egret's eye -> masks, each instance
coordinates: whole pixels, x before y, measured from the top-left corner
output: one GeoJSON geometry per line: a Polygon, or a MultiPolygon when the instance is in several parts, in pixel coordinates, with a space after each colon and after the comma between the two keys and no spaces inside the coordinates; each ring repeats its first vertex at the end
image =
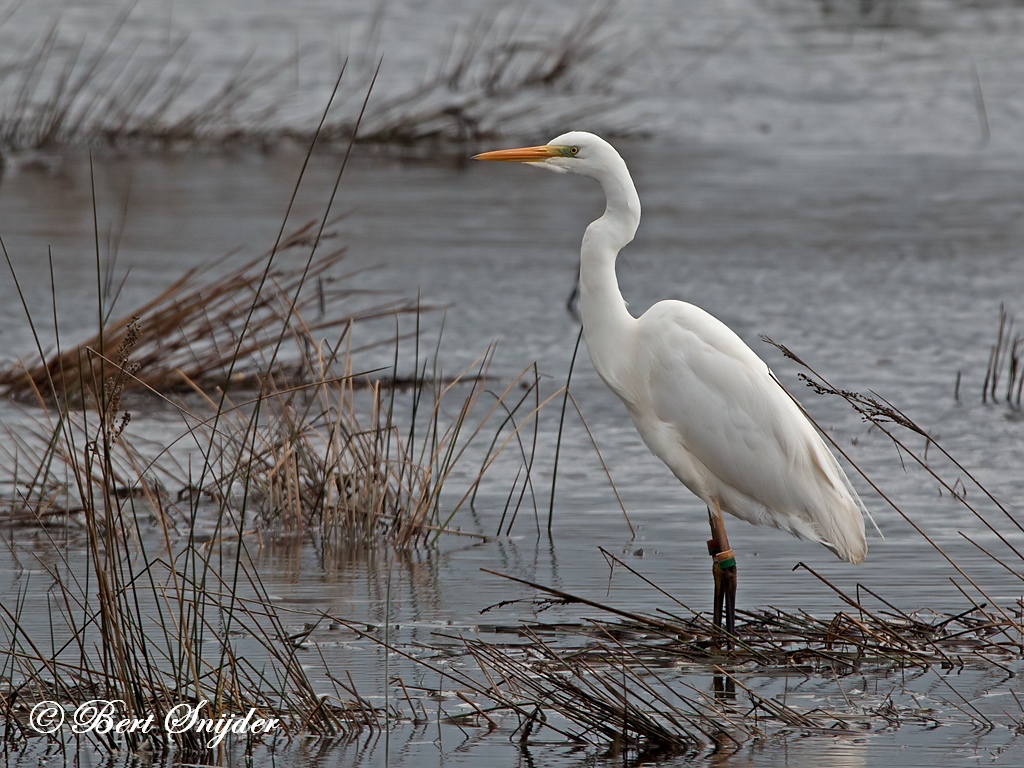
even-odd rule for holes
{"type": "Polygon", "coordinates": [[[576,155],[580,152],[580,147],[578,146],[571,146],[569,149],[569,153],[572,155],[576,155]]]}

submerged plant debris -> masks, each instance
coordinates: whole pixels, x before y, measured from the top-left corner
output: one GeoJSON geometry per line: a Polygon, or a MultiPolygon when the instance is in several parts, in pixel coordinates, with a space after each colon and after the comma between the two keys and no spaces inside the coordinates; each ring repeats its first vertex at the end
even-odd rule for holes
{"type": "MultiPolygon", "coordinates": [[[[1003,690],[1019,702],[1024,639],[1021,622],[1003,619],[981,604],[954,615],[920,610],[906,613],[870,591],[856,601],[837,592],[851,607],[826,618],[770,608],[740,612],[733,651],[707,616],[676,603],[676,611],[646,616],[544,585],[504,576],[537,590],[540,596],[526,602],[533,613],[557,606],[578,606],[598,614],[584,620],[477,625],[471,635],[438,632],[436,648],[386,648],[438,674],[446,687],[456,689],[443,713],[467,726],[496,727],[499,716],[510,715],[516,723],[509,736],[525,744],[559,738],[590,748],[627,755],[633,762],[730,750],[783,733],[829,737],[864,737],[880,730],[910,726],[931,728],[958,721],[980,729],[1003,731],[1011,745],[1024,735],[1024,711],[983,712],[961,691],[964,677],[994,678],[989,690],[1003,690]],[[919,692],[921,681],[943,681],[948,700],[919,692]],[[864,680],[878,680],[886,694],[865,690],[864,680]],[[805,705],[811,690],[814,706],[805,705]]],[[[386,645],[379,629],[331,618],[361,638],[386,645]]],[[[410,700],[408,709],[395,713],[405,723],[422,716],[410,700]]],[[[605,551],[608,561],[646,579],[605,551]]],[[[671,601],[671,595],[650,584],[671,601]]]]}

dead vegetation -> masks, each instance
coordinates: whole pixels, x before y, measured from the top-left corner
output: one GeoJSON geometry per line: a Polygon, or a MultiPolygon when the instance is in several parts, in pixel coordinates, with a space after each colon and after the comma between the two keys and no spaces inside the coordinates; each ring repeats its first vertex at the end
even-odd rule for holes
{"type": "MultiPolygon", "coordinates": [[[[439,717],[457,720],[467,727],[498,728],[501,717],[510,716],[516,725],[502,730],[524,747],[559,740],[634,764],[657,759],[725,753],[784,734],[825,737],[861,737],[876,731],[909,726],[938,727],[958,719],[976,729],[1005,729],[1020,735],[1024,712],[1005,710],[997,717],[981,711],[944,676],[993,675],[1005,688],[1019,672],[1024,642],[1020,620],[1007,619],[983,604],[958,613],[903,612],[882,596],[863,590],[855,600],[806,569],[849,607],[828,618],[771,609],[740,613],[734,650],[728,650],[707,615],[692,611],[610,553],[602,551],[607,561],[661,593],[676,609],[651,616],[555,588],[502,576],[536,590],[537,596],[523,601],[533,614],[557,606],[577,606],[593,615],[587,620],[478,625],[472,634],[439,634],[433,656],[392,646],[373,628],[330,617],[353,633],[432,672],[459,691],[439,717]],[[948,697],[940,706],[924,706],[914,687],[924,677],[945,681],[948,697]],[[787,699],[789,686],[812,688],[818,705],[811,708],[787,699]],[[864,690],[865,679],[881,681],[886,696],[864,690]]],[[[423,718],[411,701],[408,710],[395,713],[399,723],[423,718]]]]}
{"type": "Polygon", "coordinates": [[[7,98],[0,120],[0,147],[14,152],[96,142],[170,143],[184,141],[223,140],[268,123],[277,106],[256,107],[257,95],[281,74],[282,64],[254,68],[248,61],[239,62],[236,72],[214,92],[201,97],[195,93],[197,76],[187,67],[186,37],[180,36],[155,46],[152,40],[124,40],[126,24],[136,4],[128,2],[113,19],[97,45],[90,47],[85,39],[69,40],[62,32],[59,18],[53,22],[43,39],[31,42],[25,52],[10,54],[0,67],[0,90],[7,98]]]}
{"type": "Polygon", "coordinates": [[[970,665],[989,665],[995,660],[1013,661],[1024,654],[1024,625],[1020,620],[1021,605],[1011,606],[1007,616],[982,603],[956,614],[939,614],[921,609],[908,614],[868,588],[859,585],[857,598],[846,594],[803,563],[797,564],[830,590],[848,608],[826,618],[769,608],[742,612],[734,650],[724,650],[721,635],[703,614],[691,610],[611,553],[600,550],[609,564],[628,573],[661,592],[677,606],[678,614],[669,610],[659,617],[638,614],[546,586],[504,576],[546,595],[536,607],[543,609],[552,605],[584,605],[619,618],[613,621],[576,625],[523,624],[519,629],[505,628],[495,631],[537,634],[579,634],[587,638],[601,635],[623,639],[675,664],[711,666],[725,664],[735,668],[797,670],[810,674],[836,673],[842,675],[871,670],[937,666],[947,670],[970,665]]]}
{"type": "MultiPolygon", "coordinates": [[[[352,275],[336,275],[343,249],[296,261],[266,255],[223,273],[191,270],[154,300],[109,324],[93,338],[34,362],[21,361],[0,374],[5,394],[41,409],[32,428],[7,426],[7,465],[15,493],[6,499],[6,522],[15,526],[72,523],[98,507],[138,503],[151,516],[183,531],[193,526],[200,511],[262,529],[317,530],[322,536],[377,540],[383,532],[395,546],[407,546],[445,531],[460,508],[468,504],[509,443],[522,447],[521,429],[536,429],[535,419],[541,408],[536,372],[529,368],[493,394],[485,409],[477,406],[488,382],[489,351],[455,377],[438,377],[419,352],[419,331],[394,331],[401,315],[418,324],[425,307],[351,290],[352,275]],[[368,372],[353,369],[354,329],[383,318],[392,330],[393,369],[368,372]],[[153,444],[129,427],[133,409],[142,407],[184,424],[185,432],[168,432],[168,443],[153,444]],[[412,345],[412,359],[422,362],[411,379],[400,374],[403,342],[412,345]],[[460,468],[464,454],[479,442],[472,455],[479,468],[469,472],[460,468]],[[455,473],[466,486],[456,494],[449,480],[455,473]],[[316,309],[319,318],[307,321],[302,313],[316,309]]],[[[308,224],[286,237],[275,253],[315,247],[308,224]]]]}
{"type": "MultiPolygon", "coordinates": [[[[230,143],[266,146],[288,139],[307,145],[314,134],[312,114],[308,130],[283,117],[296,111],[293,77],[300,64],[298,47],[293,55],[256,66],[248,56],[223,83],[214,83],[193,69],[187,36],[170,34],[160,41],[125,39],[134,7],[131,2],[116,15],[97,43],[69,39],[56,20],[42,39],[0,61],[0,94],[5,100],[0,116],[0,149],[15,153],[80,145],[150,147],[230,143]]],[[[467,26],[453,26],[449,41],[422,82],[378,97],[352,114],[341,110],[315,132],[320,143],[344,147],[359,122],[361,142],[395,146],[427,141],[459,144],[502,133],[538,132],[538,114],[550,112],[545,124],[551,128],[580,120],[622,103],[609,95],[609,87],[634,53],[611,50],[607,43],[606,27],[616,3],[602,0],[556,25],[546,15],[507,9],[472,19],[467,26]],[[549,96],[557,93],[559,107],[549,96]]],[[[346,77],[339,101],[356,105],[378,74],[383,52],[367,50],[341,65],[346,77]]],[[[378,39],[379,14],[364,37],[371,42],[378,39]]]]}
{"type": "Polygon", "coordinates": [[[355,322],[414,314],[424,308],[406,300],[384,300],[351,287],[353,275],[336,274],[346,252],[342,248],[319,255],[306,270],[281,265],[293,254],[312,247],[316,231],[314,221],[291,232],[275,251],[281,256],[272,268],[265,270],[271,254],[265,254],[233,268],[224,259],[187,271],[156,297],[122,317],[107,323],[100,333],[68,349],[58,348],[44,359],[28,360],[0,371],[0,393],[21,401],[42,404],[55,401],[75,402],[88,392],[96,392],[100,382],[117,371],[118,394],[145,391],[164,394],[231,389],[257,389],[264,377],[273,377],[278,386],[299,386],[311,380],[316,366],[316,339],[323,334],[334,334],[343,348],[355,322]],[[313,289],[299,292],[304,283],[313,289]]]}
{"type": "MultiPolygon", "coordinates": [[[[1005,305],[1001,304],[999,310],[999,316],[995,343],[990,348],[984,380],[982,386],[982,402],[995,404],[1001,401],[1011,408],[1020,410],[1022,393],[1024,389],[1024,341],[1019,332],[1014,333],[1014,317],[1007,312],[1005,305]]],[[[955,397],[959,399],[961,373],[958,370],[955,397]]]]}
{"type": "MultiPolygon", "coordinates": [[[[382,713],[361,699],[350,681],[338,680],[332,693],[315,690],[286,627],[249,557],[249,547],[264,536],[289,535],[358,547],[414,548],[445,534],[461,535],[459,515],[493,468],[519,462],[524,488],[530,476],[521,437],[542,410],[537,377],[518,376],[482,405],[489,351],[470,370],[452,378],[435,377],[425,360],[411,381],[397,387],[400,333],[394,330],[398,314],[419,318],[420,306],[375,300],[357,312],[344,308],[361,293],[333,285],[342,252],[318,254],[305,226],[282,245],[310,249],[309,258],[285,269],[266,256],[220,275],[189,274],[161,296],[81,345],[7,372],[3,380],[36,414],[34,428],[5,424],[5,486],[14,490],[0,498],[0,516],[7,531],[32,532],[53,544],[51,555],[25,553],[52,584],[49,610],[55,630],[45,643],[33,634],[28,589],[1,606],[0,713],[5,745],[16,748],[40,737],[26,722],[35,703],[49,699],[68,709],[94,697],[124,701],[124,717],[153,715],[159,719],[182,700],[204,702],[202,715],[214,718],[253,709],[283,719],[283,738],[313,735],[344,738],[378,722],[382,713]],[[395,368],[371,376],[353,370],[353,329],[386,316],[394,332],[395,368]],[[135,426],[151,431],[161,421],[182,425],[153,440],[135,426]],[[312,306],[324,311],[319,321],[305,322],[298,310],[312,306]],[[296,353],[284,364],[287,339],[296,353]],[[307,303],[301,286],[317,288],[307,303]]],[[[213,754],[198,733],[158,733],[153,738],[89,736],[95,749],[213,754]]],[[[524,499],[510,499],[511,518],[524,499]]],[[[418,328],[413,359],[420,361],[418,328]]]]}
{"type": "Polygon", "coordinates": [[[561,28],[529,21],[533,14],[501,12],[474,20],[467,29],[456,29],[435,74],[414,90],[373,103],[364,120],[363,141],[408,144],[426,140],[466,142],[504,134],[536,134],[545,126],[538,126],[538,115],[546,98],[557,93],[562,110],[571,109],[571,114],[555,114],[546,119],[550,131],[558,132],[558,126],[578,122],[612,105],[621,105],[621,98],[612,98],[609,87],[628,63],[633,51],[610,52],[606,39],[608,22],[614,12],[615,2],[597,2],[561,28]]]}

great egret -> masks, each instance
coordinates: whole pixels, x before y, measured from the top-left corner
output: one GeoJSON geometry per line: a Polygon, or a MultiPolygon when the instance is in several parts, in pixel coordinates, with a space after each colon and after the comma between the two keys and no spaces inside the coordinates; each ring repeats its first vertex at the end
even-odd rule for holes
{"type": "Polygon", "coordinates": [[[730,328],[700,308],[678,300],[660,301],[637,318],[630,315],[616,282],[615,263],[619,251],[633,239],[640,220],[641,204],[625,163],[611,144],[587,132],[568,132],[546,145],[488,152],[474,156],[476,160],[522,162],[560,172],[576,173],[598,180],[606,196],[606,212],[586,228],[581,247],[580,282],[583,329],[589,354],[599,376],[625,404],[643,441],[708,508],[712,537],[708,544],[715,579],[714,624],[721,628],[724,608],[727,633],[735,635],[736,563],[725,530],[722,510],[755,525],[769,525],[822,544],[843,559],[857,565],[866,555],[864,516],[868,513],[848,478],[805,415],[775,379],[767,366],[730,328]]]}

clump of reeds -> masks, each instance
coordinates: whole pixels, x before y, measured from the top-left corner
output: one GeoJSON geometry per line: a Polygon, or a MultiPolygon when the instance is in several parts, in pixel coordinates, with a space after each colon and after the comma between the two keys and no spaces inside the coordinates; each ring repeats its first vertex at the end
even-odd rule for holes
{"type": "MultiPolygon", "coordinates": [[[[188,66],[189,53],[185,36],[160,42],[125,40],[125,27],[134,6],[130,4],[114,17],[97,46],[82,40],[67,40],[56,21],[43,39],[15,61],[1,61],[0,95],[6,95],[0,117],[0,148],[14,152],[82,144],[175,146],[184,143],[247,142],[261,147],[288,138],[308,143],[314,132],[280,119],[292,97],[282,75],[299,66],[298,53],[255,67],[249,58],[239,61],[235,72],[215,88],[188,66]]],[[[561,25],[527,22],[535,13],[506,9],[479,17],[465,29],[453,29],[435,69],[421,84],[376,100],[358,113],[335,118],[316,131],[317,141],[347,144],[354,125],[362,123],[359,141],[386,144],[437,140],[462,143],[498,133],[538,132],[537,114],[552,91],[564,95],[547,122],[552,127],[581,119],[622,101],[608,95],[610,85],[634,53],[610,46],[605,31],[615,5],[614,0],[601,0],[561,25]]],[[[372,50],[357,56],[346,81],[347,96],[356,102],[377,73],[368,63],[372,50]]]]}
{"type": "Polygon", "coordinates": [[[117,320],[109,321],[98,334],[68,349],[58,348],[45,359],[24,361],[0,371],[0,392],[21,401],[75,401],[108,385],[99,371],[118,372],[119,392],[145,390],[165,394],[198,390],[258,388],[261,377],[273,376],[281,386],[294,386],[310,378],[310,345],[317,334],[334,332],[343,340],[355,321],[415,313],[419,309],[414,301],[365,301],[374,295],[350,287],[351,279],[329,273],[344,259],[344,248],[318,254],[306,270],[282,265],[288,252],[310,247],[316,226],[311,222],[290,233],[275,249],[282,257],[267,271],[268,253],[219,274],[223,261],[188,270],[156,297],[117,320]],[[113,352],[130,340],[132,369],[125,371],[113,352]],[[281,341],[292,342],[292,351],[280,350],[281,341]],[[304,281],[316,290],[297,291],[304,281]],[[271,356],[275,361],[271,368],[264,367],[271,356]],[[315,321],[303,317],[316,313],[315,321]]]}
{"type": "MultiPolygon", "coordinates": [[[[516,444],[525,462],[520,431],[533,423],[540,408],[537,374],[514,376],[478,415],[475,410],[486,385],[490,352],[463,373],[447,378],[426,369],[427,360],[403,381],[396,335],[394,368],[369,375],[354,370],[351,354],[353,325],[368,320],[427,311],[413,302],[357,303],[363,294],[347,286],[352,280],[328,274],[344,254],[340,249],[288,268],[282,258],[270,267],[267,255],[221,275],[192,271],[150,302],[110,324],[92,339],[33,363],[21,362],[0,374],[0,383],[10,395],[44,408],[34,430],[8,429],[14,493],[8,500],[8,521],[21,524],[77,520],[96,506],[94,491],[137,500],[159,519],[190,527],[201,509],[213,517],[225,515],[265,530],[319,530],[322,534],[408,545],[446,531],[459,509],[468,504],[507,445],[516,444]],[[182,420],[187,430],[169,445],[148,446],[127,428],[132,413],[122,405],[131,391],[137,406],[148,399],[182,420]],[[105,466],[95,466],[96,427],[101,427],[105,466]],[[463,457],[478,443],[472,454],[478,470],[462,470],[463,457]],[[312,306],[320,312],[318,321],[306,321],[301,313],[312,306]],[[453,474],[465,485],[453,492],[453,474]],[[329,343],[317,334],[333,333],[329,343]],[[189,456],[199,449],[199,463],[189,456]],[[291,341],[290,355],[281,347],[291,341]]],[[[295,232],[276,249],[311,247],[308,225],[295,232]]],[[[414,358],[420,360],[417,330],[414,358]]]]}
{"type": "Polygon", "coordinates": [[[254,96],[280,75],[284,64],[254,67],[247,61],[240,62],[236,72],[213,93],[198,100],[194,95],[196,76],[186,66],[185,36],[154,46],[152,41],[123,41],[123,30],[135,6],[131,2],[114,17],[98,45],[91,49],[85,40],[65,41],[58,20],[21,60],[3,62],[5,79],[1,81],[6,107],[0,115],[0,147],[11,150],[36,149],[98,141],[118,143],[127,141],[168,142],[221,139],[266,125],[277,106],[254,108],[254,96]]]}
{"type": "Polygon", "coordinates": [[[536,133],[542,126],[537,126],[537,102],[554,91],[573,101],[570,107],[575,114],[554,114],[550,120],[551,128],[578,120],[607,105],[609,87],[628,62],[633,52],[626,50],[611,52],[607,40],[607,25],[614,12],[615,2],[605,0],[585,9],[579,16],[551,34],[549,23],[533,26],[527,21],[533,14],[503,10],[476,19],[466,30],[455,30],[435,75],[411,91],[373,104],[365,117],[362,140],[407,143],[433,139],[468,141],[504,133],[536,133]]]}
{"type": "MultiPolygon", "coordinates": [[[[155,715],[158,721],[177,703],[207,701],[202,714],[211,718],[252,709],[283,719],[283,735],[346,735],[388,719],[358,696],[352,685],[327,693],[313,689],[305,665],[248,556],[246,540],[255,530],[320,529],[336,539],[407,546],[447,530],[457,505],[442,504],[441,493],[471,437],[484,433],[471,414],[484,378],[472,372],[445,383],[420,378],[411,386],[413,400],[422,400],[424,438],[413,430],[401,437],[385,392],[398,392],[390,385],[361,389],[335,344],[330,359],[320,357],[319,379],[295,381],[279,389],[267,373],[256,387],[237,387],[231,399],[200,391],[199,405],[176,401],[193,448],[193,466],[174,456],[173,443],[154,454],[138,447],[123,396],[129,382],[143,380],[146,366],[135,361],[136,351],[147,348],[141,322],[130,319],[105,365],[74,379],[103,382],[85,398],[38,399],[44,407],[55,409],[35,446],[22,434],[15,445],[22,464],[34,467],[15,479],[20,524],[53,520],[61,508],[66,522],[75,520],[87,553],[87,579],[65,550],[58,550],[56,563],[40,561],[40,569],[52,582],[52,640],[41,644],[24,618],[24,594],[0,607],[0,635],[4,636],[2,721],[7,744],[22,744],[35,735],[25,721],[35,702],[52,699],[69,709],[90,698],[122,700],[124,717],[155,715]],[[457,396],[462,400],[450,425],[442,408],[457,396]],[[168,482],[176,476],[189,482],[176,494],[168,482]],[[369,415],[360,415],[358,400],[364,393],[369,415]]],[[[202,735],[189,732],[172,737],[158,729],[148,736],[90,737],[97,749],[205,751],[202,735]]],[[[244,280],[237,301],[261,303],[244,280]]],[[[472,482],[454,498],[465,500],[477,484],[472,482]]],[[[499,397],[490,412],[506,413],[499,397]]],[[[144,391],[155,397],[152,380],[144,391]]],[[[286,320],[278,314],[278,333],[286,320]]]]}
{"type": "MultiPolygon", "coordinates": [[[[7,430],[12,492],[2,500],[17,524],[74,522],[82,546],[57,548],[53,558],[40,559],[39,570],[51,581],[49,638],[42,642],[25,616],[27,591],[0,605],[0,733],[5,745],[21,745],[34,735],[24,722],[33,703],[50,699],[67,708],[92,698],[122,701],[124,717],[163,716],[176,703],[195,702],[211,718],[255,708],[283,720],[283,735],[342,735],[380,724],[381,713],[347,685],[316,691],[247,550],[254,533],[307,527],[349,542],[409,546],[457,527],[452,519],[508,444],[522,448],[520,432],[542,408],[534,383],[520,396],[518,379],[492,401],[482,418],[476,416],[488,357],[475,369],[449,380],[420,364],[417,341],[415,375],[405,386],[411,421],[399,420],[398,330],[393,375],[368,376],[353,369],[351,332],[359,320],[423,311],[417,304],[376,301],[345,313],[346,302],[359,294],[329,271],[340,262],[341,251],[320,255],[327,212],[317,228],[307,226],[280,240],[267,255],[223,274],[190,272],[156,299],[110,323],[101,290],[97,315],[103,322],[94,339],[46,355],[47,344],[36,334],[39,362],[22,362],[4,375],[6,390],[39,409],[38,428],[7,430]],[[131,412],[147,399],[169,410],[184,426],[180,435],[154,445],[138,432],[131,412]],[[472,456],[476,469],[457,473],[465,486],[443,498],[470,441],[489,442],[472,456]],[[282,250],[308,248],[308,257],[286,269],[282,250]],[[315,322],[303,316],[315,308],[322,314],[315,322]]],[[[94,748],[210,755],[209,745],[195,732],[172,735],[158,729],[153,734],[88,735],[94,748]]],[[[97,286],[104,282],[97,252],[97,286]]]]}
{"type": "MultiPolygon", "coordinates": [[[[855,600],[807,569],[849,604],[849,609],[827,617],[769,609],[740,613],[734,649],[728,651],[706,614],[694,612],[619,559],[602,550],[609,563],[632,574],[676,604],[675,609],[646,615],[549,586],[489,572],[536,589],[541,596],[526,600],[535,612],[558,606],[580,606],[599,614],[582,621],[525,622],[503,625],[477,625],[473,636],[440,633],[436,657],[391,646],[370,627],[331,617],[358,636],[383,645],[456,688],[455,711],[443,711],[444,718],[495,729],[502,713],[518,721],[510,736],[524,746],[556,739],[637,761],[735,750],[744,744],[784,732],[823,736],[856,736],[877,728],[893,728],[910,723],[934,727],[942,723],[939,711],[923,709],[912,694],[892,685],[888,696],[844,690],[844,681],[876,675],[881,679],[913,679],[932,670],[989,670],[1012,677],[1023,648],[1019,629],[981,604],[958,613],[904,612],[882,597],[861,587],[855,600]],[[821,703],[811,709],[788,702],[785,691],[765,691],[766,681],[815,679],[821,703]],[[457,651],[469,664],[453,664],[457,651]],[[710,678],[710,690],[694,678],[710,678]]],[[[991,729],[995,724],[953,688],[952,708],[978,727],[991,729]]],[[[1014,728],[1024,720],[1007,713],[1006,724],[1014,728]]],[[[406,719],[416,716],[416,704],[410,701],[406,719]]]]}
{"type": "Polygon", "coordinates": [[[468,369],[449,379],[429,378],[422,368],[412,382],[400,387],[388,376],[367,386],[339,364],[337,347],[321,350],[319,377],[301,387],[268,387],[258,402],[263,415],[256,424],[251,419],[254,403],[227,403],[215,432],[198,425],[229,471],[219,470],[204,487],[215,487],[221,505],[234,510],[243,494],[251,520],[263,530],[317,531],[324,537],[348,541],[387,542],[400,548],[427,541],[447,532],[484,538],[479,531],[463,531],[453,523],[459,510],[467,504],[520,428],[512,421],[519,412],[525,426],[538,414],[519,393],[521,385],[532,393],[539,384],[522,373],[502,388],[484,408],[479,402],[488,380],[489,353],[468,369]],[[485,459],[475,471],[463,468],[468,453],[476,463],[482,452],[485,459]]]}
{"type": "MultiPolygon", "coordinates": [[[[485,681],[481,694],[518,715],[523,740],[545,727],[574,741],[596,747],[626,751],[638,758],[692,753],[709,749],[734,747],[781,730],[829,736],[856,734],[872,727],[897,726],[903,721],[914,721],[914,707],[902,708],[892,702],[853,702],[842,692],[843,706],[804,708],[787,703],[785,695],[759,693],[753,680],[780,675],[834,679],[839,699],[842,677],[911,669],[961,669],[970,666],[1009,672],[1022,652],[1020,642],[1006,642],[1007,623],[979,606],[955,615],[904,614],[883,601],[883,612],[871,610],[864,601],[827,619],[770,609],[741,614],[734,651],[724,652],[705,614],[645,616],[539,585],[534,586],[563,604],[577,603],[607,611],[617,619],[592,618],[579,624],[526,623],[505,627],[480,627],[484,631],[515,634],[519,641],[498,643],[463,637],[466,654],[478,665],[485,681]],[[713,676],[712,692],[679,679],[683,670],[703,670],[713,676]]],[[[979,714],[971,721],[990,727],[979,714]]]]}
{"type": "MultiPolygon", "coordinates": [[[[645,647],[678,663],[707,665],[726,662],[734,665],[753,664],[759,669],[786,668],[814,672],[833,671],[844,674],[868,669],[939,665],[947,668],[973,663],[989,663],[994,658],[1014,658],[1024,652],[1024,638],[1019,623],[982,603],[952,616],[924,611],[905,612],[865,587],[859,586],[857,599],[845,594],[803,563],[796,565],[814,575],[848,605],[850,609],[825,618],[773,609],[740,611],[734,649],[722,651],[722,635],[704,615],[693,611],[664,591],[686,615],[681,616],[669,611],[657,618],[623,610],[550,587],[504,576],[534,588],[565,605],[586,605],[619,617],[618,622],[602,624],[600,631],[632,639],[638,648],[645,647]],[[874,599],[882,608],[871,608],[867,598],[874,599]]],[[[602,550],[608,561],[647,582],[642,576],[621,560],[602,550]]],[[[555,630],[590,635],[595,629],[563,626],[555,630]]],[[[529,631],[543,631],[538,624],[529,631]]]]}
{"type": "MultiPolygon", "coordinates": [[[[78,563],[68,548],[55,547],[51,557],[37,557],[38,569],[50,580],[50,633],[45,643],[35,636],[25,614],[27,591],[0,605],[0,629],[4,638],[2,722],[5,745],[20,745],[43,735],[29,727],[26,717],[39,702],[50,701],[70,712],[90,699],[119,702],[116,719],[153,717],[159,723],[175,707],[185,703],[199,707],[201,716],[215,720],[253,710],[281,721],[281,729],[266,738],[290,737],[300,733],[343,735],[361,727],[367,715],[360,703],[314,691],[284,626],[247,555],[242,524],[226,515],[216,522],[218,542],[204,545],[197,536],[195,506],[186,536],[179,537],[167,515],[164,496],[146,482],[148,465],[128,439],[130,419],[122,399],[127,383],[139,372],[133,359],[143,336],[135,319],[125,324],[117,349],[86,376],[95,386],[87,398],[55,400],[52,432],[29,485],[18,490],[24,505],[45,499],[38,487],[50,487],[64,476],[66,492],[76,495],[86,563],[78,563]]],[[[84,735],[96,750],[165,753],[172,748],[197,756],[216,754],[210,735],[192,729],[174,733],[159,727],[146,732],[106,733],[98,729],[84,735]]],[[[61,744],[67,732],[53,736],[61,744]]]]}
{"type": "Polygon", "coordinates": [[[1020,408],[1022,393],[1024,389],[1024,340],[1019,332],[1014,333],[1014,319],[1001,303],[999,310],[999,317],[995,343],[991,346],[982,391],[982,402],[999,403],[1002,392],[1002,401],[1014,408],[1020,408]],[[1005,374],[1005,391],[1001,386],[1005,374]]]}

